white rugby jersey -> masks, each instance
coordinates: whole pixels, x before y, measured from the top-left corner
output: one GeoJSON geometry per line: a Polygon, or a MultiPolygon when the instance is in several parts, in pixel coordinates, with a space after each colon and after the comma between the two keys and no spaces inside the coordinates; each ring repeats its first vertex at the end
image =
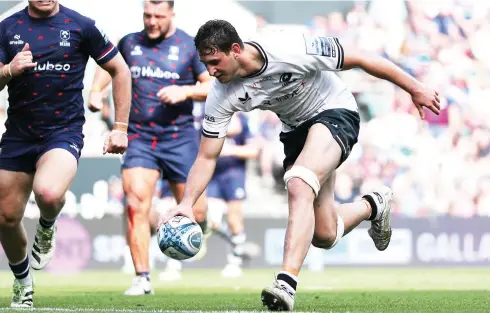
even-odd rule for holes
{"type": "Polygon", "coordinates": [[[257,48],[265,61],[263,67],[256,74],[241,78],[235,78],[231,82],[223,84],[215,80],[211,90],[207,97],[202,132],[205,137],[220,138],[226,136],[228,125],[233,114],[238,111],[243,111],[247,112],[255,109],[270,110],[277,114],[282,122],[284,132],[288,132],[319,113],[328,109],[341,108],[357,111],[357,104],[352,94],[338,76],[331,71],[340,71],[343,66],[344,51],[337,38],[300,35],[288,35],[284,33],[280,33],[271,38],[244,42],[257,48]]]}

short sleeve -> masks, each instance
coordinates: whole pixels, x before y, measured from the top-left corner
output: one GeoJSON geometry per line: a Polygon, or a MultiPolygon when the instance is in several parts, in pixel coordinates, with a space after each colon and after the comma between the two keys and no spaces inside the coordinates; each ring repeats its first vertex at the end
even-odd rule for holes
{"type": "Polygon", "coordinates": [[[194,76],[196,79],[202,74],[206,72],[207,72],[207,70],[204,64],[200,61],[197,51],[193,51],[192,54],[192,65],[194,76]]]}
{"type": "Polygon", "coordinates": [[[226,107],[227,103],[226,94],[223,86],[215,80],[206,100],[202,131],[203,136],[210,138],[222,138],[226,136],[229,124],[234,112],[230,109],[226,107]]]}
{"type": "Polygon", "coordinates": [[[7,50],[6,49],[7,47],[5,43],[6,36],[4,34],[4,24],[2,23],[0,23],[0,63],[6,64],[9,63],[8,54],[7,50]]]}
{"type": "Polygon", "coordinates": [[[306,71],[337,71],[342,70],[344,58],[344,50],[338,39],[334,37],[311,36],[304,34],[289,34],[286,32],[278,32],[272,37],[265,38],[264,44],[269,45],[269,50],[281,60],[294,65],[306,71]]]}
{"type": "Polygon", "coordinates": [[[93,22],[88,23],[84,31],[84,38],[86,47],[89,55],[99,64],[103,64],[109,61],[118,54],[118,50],[112,43],[104,32],[96,26],[95,22],[91,21],[93,22]]]}

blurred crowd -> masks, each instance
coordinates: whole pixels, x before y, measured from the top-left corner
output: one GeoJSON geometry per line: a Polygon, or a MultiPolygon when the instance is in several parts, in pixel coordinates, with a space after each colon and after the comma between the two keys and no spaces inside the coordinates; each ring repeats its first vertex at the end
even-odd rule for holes
{"type": "MultiPolygon", "coordinates": [[[[348,160],[338,170],[335,196],[338,203],[351,202],[381,183],[392,187],[395,195],[394,214],[415,217],[446,215],[468,218],[477,215],[490,217],[490,107],[486,102],[490,97],[490,55],[487,48],[490,36],[490,2],[474,0],[470,1],[375,0],[370,2],[358,1],[348,13],[333,12],[317,17],[304,23],[312,34],[338,37],[345,50],[356,49],[382,56],[394,62],[420,81],[437,90],[442,98],[442,109],[439,117],[426,111],[426,119],[422,121],[411,103],[410,95],[390,83],[371,77],[358,69],[339,73],[355,95],[359,105],[362,122],[360,138],[348,160]]],[[[283,153],[278,137],[282,125],[274,113],[266,111],[250,113],[251,129],[263,144],[260,159],[252,164],[252,177],[279,194],[285,196],[282,165],[283,153]]],[[[100,155],[104,137],[111,122],[109,109],[105,107],[103,115],[87,113],[86,138],[83,156],[100,155]]],[[[267,21],[258,17],[259,30],[268,27],[267,21]]],[[[5,112],[0,109],[0,118],[5,118],[5,112]]],[[[196,116],[201,114],[198,108],[196,116]]]]}
{"type": "Polygon", "coordinates": [[[395,196],[395,213],[409,216],[422,216],[445,215],[464,217],[479,215],[490,215],[490,116],[490,107],[486,102],[490,95],[490,59],[487,48],[490,35],[490,3],[483,1],[399,1],[373,1],[367,9],[364,2],[359,2],[345,15],[338,13],[315,17],[310,26],[311,33],[338,36],[346,51],[355,48],[380,55],[394,62],[420,81],[437,90],[442,96],[443,107],[439,116],[426,111],[426,120],[420,120],[408,94],[391,84],[371,77],[359,70],[340,73],[355,94],[362,113],[363,124],[359,143],[337,177],[336,197],[339,202],[350,201],[379,184],[384,183],[392,186],[395,196]]]}

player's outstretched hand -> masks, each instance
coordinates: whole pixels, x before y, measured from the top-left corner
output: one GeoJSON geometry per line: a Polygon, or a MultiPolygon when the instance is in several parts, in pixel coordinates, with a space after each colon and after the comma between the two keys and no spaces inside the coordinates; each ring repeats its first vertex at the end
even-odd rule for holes
{"type": "Polygon", "coordinates": [[[88,103],[88,107],[91,112],[97,112],[101,110],[103,106],[103,93],[99,91],[91,91],[89,95],[88,103]]]}
{"type": "Polygon", "coordinates": [[[157,97],[167,104],[176,104],[185,101],[188,97],[188,88],[183,86],[173,85],[161,88],[157,94],[157,97]]]}
{"type": "Polygon", "coordinates": [[[438,92],[429,88],[421,87],[415,91],[411,94],[412,100],[420,115],[421,119],[425,119],[424,106],[430,110],[435,114],[439,115],[440,111],[440,101],[438,92]]]}
{"type": "Polygon", "coordinates": [[[128,140],[127,133],[124,132],[119,130],[112,130],[108,135],[106,140],[104,146],[103,154],[109,153],[110,154],[122,154],[126,151],[128,144],[128,140]]]}
{"type": "Polygon", "coordinates": [[[15,56],[8,66],[10,67],[10,72],[13,77],[19,76],[22,75],[25,70],[33,68],[37,66],[37,62],[33,62],[33,57],[32,53],[29,49],[29,45],[30,44],[26,43],[22,50],[18,53],[15,56]]]}
{"type": "Polygon", "coordinates": [[[175,207],[169,210],[164,214],[161,217],[158,224],[158,228],[163,224],[170,220],[171,219],[175,216],[180,215],[186,216],[187,217],[194,222],[195,222],[195,218],[193,212],[193,208],[190,206],[185,205],[181,203],[175,207]]]}

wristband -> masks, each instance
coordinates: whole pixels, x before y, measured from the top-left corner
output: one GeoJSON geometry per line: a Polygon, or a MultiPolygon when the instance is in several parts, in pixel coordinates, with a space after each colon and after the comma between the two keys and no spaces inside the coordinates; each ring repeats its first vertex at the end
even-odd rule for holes
{"type": "Polygon", "coordinates": [[[6,64],[2,69],[2,73],[5,78],[12,78],[11,70],[10,68],[10,64],[6,64]],[[7,72],[8,70],[8,74],[7,76],[7,72]]]}
{"type": "Polygon", "coordinates": [[[119,122],[115,122],[113,127],[113,131],[116,130],[122,132],[127,133],[128,128],[128,124],[127,123],[119,122]]]}

